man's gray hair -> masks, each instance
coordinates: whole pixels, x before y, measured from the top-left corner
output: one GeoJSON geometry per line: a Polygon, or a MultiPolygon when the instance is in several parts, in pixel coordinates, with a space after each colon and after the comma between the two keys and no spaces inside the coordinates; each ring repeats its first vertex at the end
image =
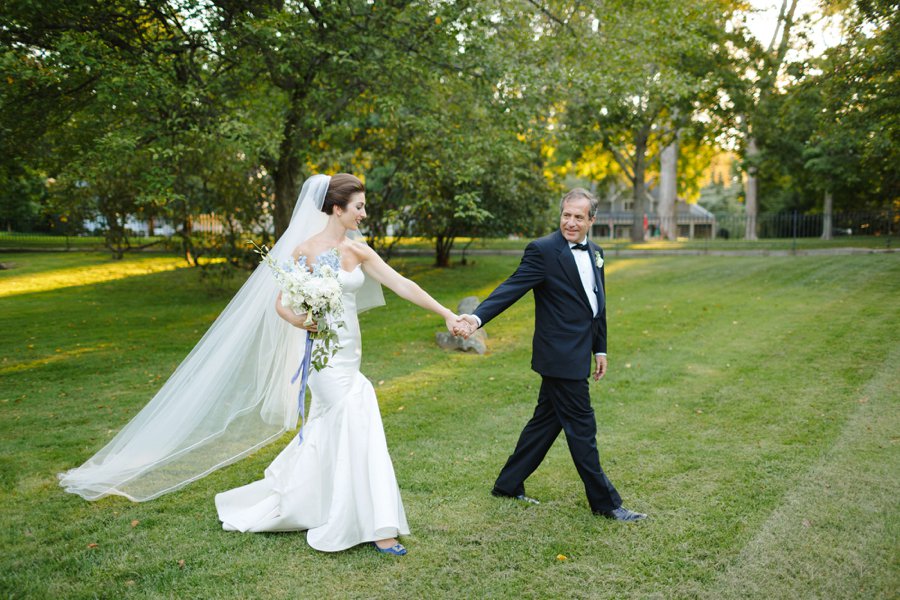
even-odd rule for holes
{"type": "Polygon", "coordinates": [[[585,198],[590,202],[589,213],[589,218],[593,219],[598,209],[598,201],[594,195],[588,190],[578,187],[580,188],[574,188],[565,194],[560,201],[560,214],[562,213],[564,204],[568,201],[580,198],[585,198]]]}

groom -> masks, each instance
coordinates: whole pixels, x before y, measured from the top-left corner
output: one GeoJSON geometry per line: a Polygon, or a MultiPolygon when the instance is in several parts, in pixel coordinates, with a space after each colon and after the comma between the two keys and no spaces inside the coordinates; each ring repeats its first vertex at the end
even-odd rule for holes
{"type": "Polygon", "coordinates": [[[535,331],[533,339],[532,368],[543,377],[535,412],[523,430],[514,451],[499,474],[492,491],[495,496],[509,497],[536,504],[536,500],[525,495],[524,482],[537,468],[561,431],[565,432],[572,459],[584,484],[589,504],[595,514],[621,521],[637,521],[647,516],[622,507],[621,498],[601,467],[596,442],[596,421],[590,402],[588,376],[598,380],[605,375],[607,368],[606,318],[602,251],[587,238],[597,207],[597,201],[587,189],[575,188],[564,196],[560,204],[560,229],[530,243],[516,271],[481,303],[473,314],[460,316],[466,325],[458,333],[467,336],[502,312],[531,289],[535,300],[535,331]],[[592,354],[594,358],[593,370],[589,359],[592,354]]]}

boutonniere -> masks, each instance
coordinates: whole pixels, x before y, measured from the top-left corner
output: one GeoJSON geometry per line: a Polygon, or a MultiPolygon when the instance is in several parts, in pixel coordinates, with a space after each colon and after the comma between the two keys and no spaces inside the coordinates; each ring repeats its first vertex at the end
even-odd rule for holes
{"type": "Polygon", "coordinates": [[[604,263],[604,261],[599,251],[594,251],[594,260],[597,267],[598,268],[602,268],[604,263]]]}

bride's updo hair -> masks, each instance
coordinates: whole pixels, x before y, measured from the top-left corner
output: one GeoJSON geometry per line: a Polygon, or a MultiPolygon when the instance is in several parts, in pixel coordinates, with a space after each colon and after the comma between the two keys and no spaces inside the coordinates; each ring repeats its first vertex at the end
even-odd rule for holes
{"type": "Polygon", "coordinates": [[[327,214],[331,215],[335,206],[345,209],[352,195],[361,192],[365,192],[365,187],[361,180],[351,174],[345,173],[339,173],[332,176],[323,202],[322,211],[327,214]]]}

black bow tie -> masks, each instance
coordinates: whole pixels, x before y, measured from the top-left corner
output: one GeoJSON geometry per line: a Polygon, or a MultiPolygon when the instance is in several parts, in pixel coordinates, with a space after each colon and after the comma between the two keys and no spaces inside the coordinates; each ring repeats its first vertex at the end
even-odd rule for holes
{"type": "Polygon", "coordinates": [[[589,250],[587,244],[583,243],[577,243],[571,246],[572,251],[573,250],[579,250],[585,251],[589,250]]]}

